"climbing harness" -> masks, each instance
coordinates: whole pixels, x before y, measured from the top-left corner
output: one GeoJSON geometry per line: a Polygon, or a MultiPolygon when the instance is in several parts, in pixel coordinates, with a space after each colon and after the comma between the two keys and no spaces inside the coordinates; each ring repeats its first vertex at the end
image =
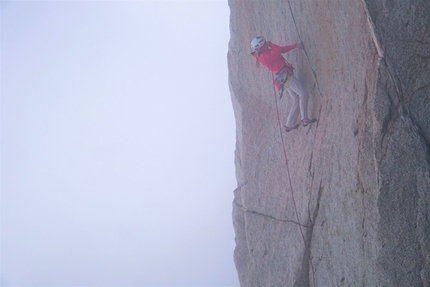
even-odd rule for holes
{"type": "Polygon", "coordinates": [[[273,83],[275,87],[279,92],[279,98],[281,99],[283,95],[284,89],[289,87],[289,82],[293,73],[294,67],[290,64],[288,63],[276,73],[274,77],[273,83]]]}

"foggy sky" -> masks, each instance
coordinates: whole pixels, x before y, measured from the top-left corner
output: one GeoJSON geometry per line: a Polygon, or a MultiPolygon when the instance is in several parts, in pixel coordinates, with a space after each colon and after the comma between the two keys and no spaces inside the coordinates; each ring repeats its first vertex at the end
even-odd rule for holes
{"type": "Polygon", "coordinates": [[[46,286],[50,285],[185,286],[239,286],[233,262],[234,236],[231,217],[231,205],[236,181],[234,177],[234,157],[235,127],[227,81],[228,9],[227,1],[39,1],[9,2],[1,1],[1,286],[15,285],[46,286]]]}

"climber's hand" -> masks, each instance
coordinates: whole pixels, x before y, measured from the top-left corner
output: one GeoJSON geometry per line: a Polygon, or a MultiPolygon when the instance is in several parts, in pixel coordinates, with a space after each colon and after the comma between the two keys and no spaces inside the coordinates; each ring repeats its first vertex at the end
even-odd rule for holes
{"type": "Polygon", "coordinates": [[[303,43],[301,42],[300,42],[296,44],[296,48],[303,49],[304,47],[303,43]]]}

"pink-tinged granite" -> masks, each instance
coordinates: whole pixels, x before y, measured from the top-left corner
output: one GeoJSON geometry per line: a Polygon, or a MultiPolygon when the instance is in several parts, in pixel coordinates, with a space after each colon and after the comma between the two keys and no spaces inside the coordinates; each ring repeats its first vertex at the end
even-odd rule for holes
{"type": "MultiPolygon", "coordinates": [[[[230,5],[229,82],[237,128],[236,165],[237,187],[233,204],[233,218],[237,245],[234,256],[242,287],[321,286],[430,286],[430,16],[429,1],[341,0],[229,0],[230,5]],[[295,74],[304,84],[310,93],[308,108],[309,117],[318,119],[317,123],[280,135],[271,73],[262,67],[258,69],[250,54],[250,40],[260,34],[281,46],[302,41],[306,50],[295,49],[284,56],[296,67],[295,74]],[[292,189],[289,184],[281,137],[285,144],[292,189]]],[[[281,124],[285,123],[292,100],[288,94],[278,101],[281,124]]]]}

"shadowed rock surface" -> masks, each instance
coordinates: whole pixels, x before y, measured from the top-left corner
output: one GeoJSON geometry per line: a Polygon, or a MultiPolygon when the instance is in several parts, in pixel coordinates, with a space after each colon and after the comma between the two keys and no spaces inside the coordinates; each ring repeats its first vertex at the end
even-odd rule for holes
{"type": "MultiPolygon", "coordinates": [[[[236,163],[237,187],[233,204],[233,219],[237,244],[234,257],[241,285],[254,287],[305,286],[430,286],[430,11],[430,2],[423,0],[386,1],[382,0],[229,0],[230,8],[229,81],[237,128],[236,163]],[[258,69],[250,54],[250,41],[258,34],[282,46],[303,41],[306,51],[296,49],[284,55],[295,67],[295,73],[311,93],[308,108],[309,117],[318,119],[317,123],[288,133],[280,132],[271,74],[264,68],[258,69]],[[282,142],[285,144],[292,189],[289,180],[282,142]]],[[[287,93],[278,103],[281,125],[285,123],[292,100],[287,93]]]]}

